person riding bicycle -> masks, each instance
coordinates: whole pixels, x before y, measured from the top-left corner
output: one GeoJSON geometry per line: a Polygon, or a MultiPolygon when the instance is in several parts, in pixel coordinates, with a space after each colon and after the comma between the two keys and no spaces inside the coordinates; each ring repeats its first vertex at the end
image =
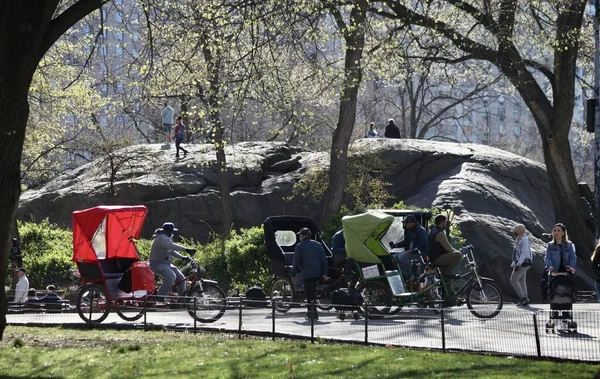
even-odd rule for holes
{"type": "Polygon", "coordinates": [[[171,263],[172,256],[187,262],[192,259],[181,255],[175,251],[184,251],[192,256],[196,251],[195,249],[186,247],[173,243],[171,239],[177,230],[172,222],[165,222],[161,228],[157,229],[156,233],[156,237],[153,242],[149,258],[150,266],[151,270],[157,275],[163,277],[163,281],[157,293],[160,298],[166,296],[176,281],[181,281],[177,286],[177,292],[179,296],[184,293],[186,285],[184,280],[185,278],[178,268],[171,263]]]}
{"type": "Polygon", "coordinates": [[[405,230],[404,240],[395,243],[391,240],[389,244],[391,248],[404,248],[404,252],[393,254],[395,259],[397,260],[404,280],[408,280],[411,276],[411,260],[419,260],[419,252],[427,254],[429,247],[428,235],[424,227],[419,223],[414,215],[410,214],[404,218],[403,222],[405,230]]]}
{"type": "Polygon", "coordinates": [[[431,229],[429,235],[429,261],[436,265],[439,269],[444,279],[448,282],[446,302],[448,306],[456,305],[456,295],[449,281],[460,276],[453,272],[459,264],[462,258],[462,254],[451,246],[446,235],[445,231],[447,224],[447,219],[445,215],[437,214],[434,219],[434,225],[431,229]]]}

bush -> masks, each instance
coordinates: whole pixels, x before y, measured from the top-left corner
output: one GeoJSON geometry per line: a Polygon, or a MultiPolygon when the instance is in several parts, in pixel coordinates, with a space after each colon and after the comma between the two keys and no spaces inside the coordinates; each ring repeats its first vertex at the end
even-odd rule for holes
{"type": "Polygon", "coordinates": [[[228,238],[224,239],[217,235],[213,235],[213,241],[203,245],[196,245],[190,240],[185,241],[185,246],[193,246],[198,249],[196,258],[206,271],[206,277],[218,281],[220,286],[226,291],[237,286],[241,289],[248,288],[259,282],[265,284],[271,279],[270,263],[264,239],[263,227],[254,227],[249,229],[242,229],[238,232],[233,232],[228,238]]]}
{"type": "Polygon", "coordinates": [[[72,232],[69,230],[62,229],[45,219],[39,224],[27,222],[25,223],[18,222],[21,247],[23,255],[23,264],[27,271],[27,275],[31,288],[44,288],[47,284],[52,284],[68,282],[72,280],[71,269],[75,268],[75,264],[71,261],[72,255],[72,232]]]}

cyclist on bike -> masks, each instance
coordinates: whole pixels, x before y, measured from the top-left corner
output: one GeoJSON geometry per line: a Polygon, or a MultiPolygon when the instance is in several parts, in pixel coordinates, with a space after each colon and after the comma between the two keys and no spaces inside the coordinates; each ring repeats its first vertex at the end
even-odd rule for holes
{"type": "Polygon", "coordinates": [[[431,228],[429,236],[429,260],[439,268],[443,277],[447,282],[448,295],[446,298],[446,305],[451,306],[456,305],[456,295],[449,281],[460,276],[454,273],[454,269],[459,265],[462,258],[462,254],[451,246],[445,232],[447,221],[446,216],[440,214],[435,216],[434,221],[435,225],[431,228]]]}
{"type": "Polygon", "coordinates": [[[176,281],[181,281],[177,286],[177,292],[180,296],[184,293],[186,284],[184,280],[185,278],[178,268],[171,263],[172,256],[187,262],[192,259],[181,255],[175,251],[184,251],[192,256],[196,251],[195,249],[186,247],[173,243],[171,239],[177,230],[172,222],[165,222],[161,228],[157,229],[155,238],[152,245],[149,260],[151,270],[157,275],[163,277],[163,281],[157,293],[161,297],[166,296],[176,281]]]}

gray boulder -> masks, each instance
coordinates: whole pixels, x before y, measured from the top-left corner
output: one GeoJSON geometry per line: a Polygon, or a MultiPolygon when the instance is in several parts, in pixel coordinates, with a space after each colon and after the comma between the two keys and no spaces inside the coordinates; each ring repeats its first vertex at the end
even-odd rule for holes
{"type": "MultiPolygon", "coordinates": [[[[454,223],[458,224],[467,242],[474,245],[481,273],[496,280],[507,295],[515,297],[509,282],[510,264],[514,241],[512,227],[517,223],[523,223],[531,234],[535,256],[528,278],[531,300],[540,300],[540,283],[545,245],[541,240],[542,233],[548,231],[555,223],[544,165],[507,152],[482,145],[380,138],[357,140],[350,152],[367,161],[374,153],[387,163],[384,179],[391,183],[392,204],[400,200],[408,204],[424,207],[451,205],[455,210],[454,223]]],[[[175,222],[181,235],[205,242],[212,231],[220,232],[222,221],[215,153],[212,145],[189,145],[190,154],[182,160],[175,160],[173,150],[166,150],[160,145],[139,145],[123,150],[120,155],[125,162],[112,176],[106,160],[100,159],[62,175],[41,188],[26,191],[21,195],[17,218],[24,220],[49,218],[51,222],[67,227],[71,227],[71,212],[103,204],[144,204],[150,209],[142,236],[149,237],[154,229],[166,221],[175,222]]],[[[311,170],[328,169],[328,153],[312,152],[277,142],[244,142],[226,148],[235,228],[260,225],[267,216],[284,214],[308,216],[316,220],[321,215],[321,205],[319,201],[294,196],[293,187],[311,170]]],[[[581,274],[581,281],[587,283],[590,279],[581,274]]]]}

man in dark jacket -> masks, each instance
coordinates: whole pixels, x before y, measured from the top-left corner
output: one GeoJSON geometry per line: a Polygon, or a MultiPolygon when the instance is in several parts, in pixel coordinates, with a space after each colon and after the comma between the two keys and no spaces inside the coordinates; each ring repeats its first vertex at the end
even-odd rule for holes
{"type": "Polygon", "coordinates": [[[411,260],[419,260],[419,252],[426,254],[428,253],[428,237],[427,232],[423,226],[421,226],[414,215],[411,214],[406,216],[403,222],[405,229],[404,240],[397,243],[390,242],[390,247],[395,248],[404,248],[405,251],[394,255],[398,262],[404,279],[408,279],[411,275],[411,260]]]}
{"type": "Polygon", "coordinates": [[[401,138],[400,130],[399,129],[395,124],[393,119],[389,119],[387,124],[385,130],[384,136],[387,138],[397,138],[397,139],[401,138]]]}
{"type": "Polygon", "coordinates": [[[307,228],[302,228],[298,233],[300,242],[296,245],[293,260],[293,264],[291,274],[293,282],[296,283],[296,274],[300,271],[304,282],[304,288],[308,303],[308,312],[306,318],[310,318],[319,319],[314,305],[316,297],[316,292],[317,282],[322,278],[324,282],[328,280],[327,273],[327,261],[325,252],[321,244],[311,239],[312,232],[307,228]]]}

